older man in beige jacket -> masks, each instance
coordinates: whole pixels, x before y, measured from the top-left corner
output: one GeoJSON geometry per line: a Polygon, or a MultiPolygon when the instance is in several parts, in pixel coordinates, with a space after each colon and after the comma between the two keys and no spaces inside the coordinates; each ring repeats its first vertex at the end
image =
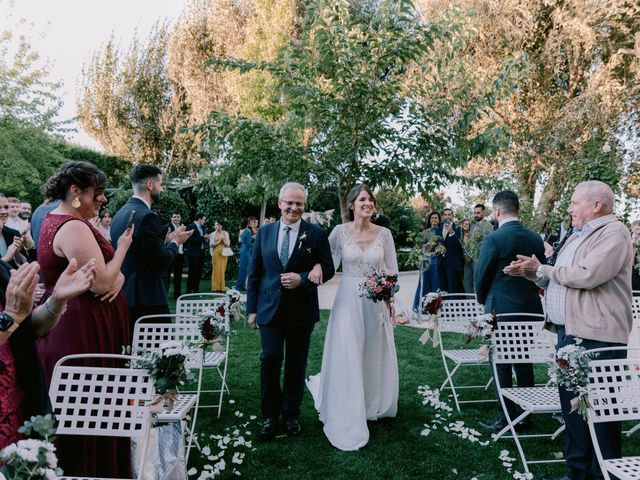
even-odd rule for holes
{"type": "MultiPolygon", "coordinates": [[[[627,228],[613,215],[615,199],[610,186],[597,180],[579,183],[572,197],[569,209],[575,233],[565,243],[559,253],[554,266],[540,264],[535,257],[521,257],[503,270],[507,274],[527,277],[545,290],[546,313],[551,326],[558,334],[558,349],[583,339],[580,344],[588,350],[597,348],[627,345],[632,323],[631,300],[631,274],[633,251],[627,228]]],[[[577,395],[560,385],[559,391],[566,428],[564,435],[564,451],[568,472],[564,474],[544,478],[558,480],[603,479],[593,448],[587,424],[576,410],[571,412],[571,400],[577,395]]],[[[620,421],[596,425],[596,432],[605,458],[621,457],[621,428],[620,421]]],[[[624,352],[600,353],[599,358],[619,358],[624,352]]]]}

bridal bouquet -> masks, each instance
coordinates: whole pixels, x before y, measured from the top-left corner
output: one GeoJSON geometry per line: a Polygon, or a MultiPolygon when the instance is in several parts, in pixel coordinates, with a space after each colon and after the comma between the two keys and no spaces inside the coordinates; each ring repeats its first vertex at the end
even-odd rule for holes
{"type": "Polygon", "coordinates": [[[589,361],[594,358],[596,354],[587,353],[586,349],[580,345],[581,339],[578,338],[575,345],[568,345],[561,348],[556,352],[556,362],[550,363],[548,372],[552,385],[562,385],[568,390],[572,391],[579,395],[571,400],[571,412],[578,410],[585,420],[587,419],[587,411],[591,406],[588,400],[588,385],[589,361]]]}
{"type": "Polygon", "coordinates": [[[41,436],[44,440],[25,439],[9,445],[0,452],[0,478],[20,480],[34,479],[55,480],[62,476],[63,472],[57,465],[56,449],[53,444],[55,429],[55,421],[50,414],[43,416],[31,417],[18,431],[23,434],[28,435],[34,432],[41,436]]]}
{"type": "Polygon", "coordinates": [[[385,272],[384,270],[376,270],[368,275],[363,283],[360,287],[360,296],[367,298],[375,302],[392,300],[395,293],[399,291],[398,279],[398,275],[385,272]]]}

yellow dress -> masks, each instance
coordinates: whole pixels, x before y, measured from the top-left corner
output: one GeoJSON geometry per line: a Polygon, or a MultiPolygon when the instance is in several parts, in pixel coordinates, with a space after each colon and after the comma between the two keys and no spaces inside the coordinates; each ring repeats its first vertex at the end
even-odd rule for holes
{"type": "MultiPolygon", "coordinates": [[[[221,238],[220,241],[216,246],[212,246],[212,266],[211,289],[214,292],[226,292],[227,289],[225,283],[225,274],[228,258],[222,255],[222,251],[225,246],[221,238]]],[[[224,232],[223,234],[222,233],[224,239],[224,232]]]]}

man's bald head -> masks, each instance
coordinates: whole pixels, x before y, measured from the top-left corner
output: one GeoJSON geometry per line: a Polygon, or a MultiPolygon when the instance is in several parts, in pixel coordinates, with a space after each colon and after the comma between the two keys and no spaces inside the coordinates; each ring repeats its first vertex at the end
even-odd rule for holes
{"type": "Polygon", "coordinates": [[[609,186],[600,181],[587,181],[579,184],[576,188],[571,198],[571,202],[568,211],[572,218],[572,227],[581,229],[589,222],[596,219],[613,213],[615,198],[613,192],[609,186]]]}
{"type": "Polygon", "coordinates": [[[576,186],[576,192],[579,191],[590,201],[599,201],[602,206],[603,214],[610,214],[614,212],[615,198],[614,192],[605,182],[594,180],[582,182],[576,186]]]}

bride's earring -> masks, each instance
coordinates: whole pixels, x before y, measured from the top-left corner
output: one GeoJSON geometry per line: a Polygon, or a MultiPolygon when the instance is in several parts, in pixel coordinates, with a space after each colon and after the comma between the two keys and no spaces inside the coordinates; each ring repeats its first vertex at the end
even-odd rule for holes
{"type": "Polygon", "coordinates": [[[72,206],[73,207],[77,209],[80,208],[81,204],[81,203],[78,197],[75,197],[71,204],[72,206]]]}

